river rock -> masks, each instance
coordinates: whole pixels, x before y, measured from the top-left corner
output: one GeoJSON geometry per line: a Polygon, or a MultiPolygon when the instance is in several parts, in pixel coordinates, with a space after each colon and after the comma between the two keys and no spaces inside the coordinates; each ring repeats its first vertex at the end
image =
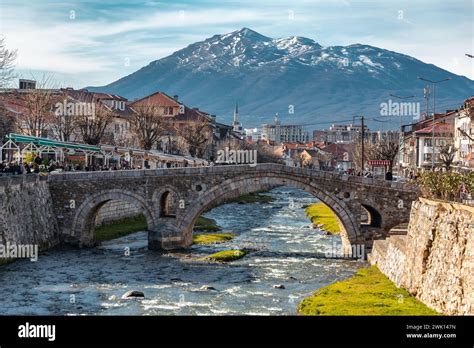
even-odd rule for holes
{"type": "Polygon", "coordinates": [[[285,289],[285,286],[282,284],[276,284],[278,285],[273,285],[273,288],[278,289],[285,289]]]}
{"type": "Polygon", "coordinates": [[[215,291],[217,290],[213,287],[209,285],[205,285],[201,286],[200,290],[205,291],[215,291]]]}
{"type": "Polygon", "coordinates": [[[145,297],[143,292],[134,290],[129,290],[131,291],[127,291],[122,297],[122,299],[137,298],[143,298],[145,297]]]}

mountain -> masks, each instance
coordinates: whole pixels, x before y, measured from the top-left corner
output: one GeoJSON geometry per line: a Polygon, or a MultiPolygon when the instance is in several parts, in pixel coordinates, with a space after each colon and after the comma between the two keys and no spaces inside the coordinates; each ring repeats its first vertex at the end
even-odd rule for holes
{"type": "MultiPolygon", "coordinates": [[[[133,73],[105,86],[87,88],[91,90],[119,94],[131,100],[148,95],[159,90],[171,95],[179,95],[179,100],[191,107],[197,107],[212,114],[216,114],[220,122],[230,122],[234,105],[238,101],[243,127],[257,126],[265,122],[271,122],[278,111],[282,123],[309,124],[308,128],[327,128],[331,122],[351,120],[354,115],[365,114],[369,119],[368,124],[377,128],[393,128],[401,122],[399,118],[380,115],[381,103],[388,101],[390,92],[401,96],[416,95],[413,99],[404,101],[420,102],[422,112],[426,109],[422,91],[426,83],[416,78],[420,76],[433,80],[452,79],[437,86],[436,103],[438,112],[459,107],[463,100],[474,93],[474,81],[454,74],[406,55],[367,45],[331,46],[324,47],[311,39],[296,36],[280,39],[273,39],[246,28],[227,34],[214,36],[203,41],[192,44],[164,58],[155,61],[133,73]]],[[[409,116],[404,118],[404,123],[412,120],[409,116]]]]}

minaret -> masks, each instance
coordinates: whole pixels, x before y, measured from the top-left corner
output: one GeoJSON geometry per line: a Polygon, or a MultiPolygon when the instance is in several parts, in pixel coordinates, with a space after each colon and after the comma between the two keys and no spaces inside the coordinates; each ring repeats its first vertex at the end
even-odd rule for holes
{"type": "Polygon", "coordinates": [[[274,121],[276,126],[280,125],[279,115],[277,112],[275,115],[274,121]]]}
{"type": "Polygon", "coordinates": [[[239,120],[239,116],[238,105],[236,102],[234,113],[233,120],[233,131],[238,132],[242,132],[243,129],[241,124],[239,120]]]}

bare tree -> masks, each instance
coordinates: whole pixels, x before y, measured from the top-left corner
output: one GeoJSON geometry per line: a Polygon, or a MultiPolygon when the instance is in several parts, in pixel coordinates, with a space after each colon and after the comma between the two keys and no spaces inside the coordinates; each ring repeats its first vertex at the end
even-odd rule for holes
{"type": "Polygon", "coordinates": [[[283,160],[281,154],[278,154],[272,146],[266,145],[262,143],[260,143],[256,145],[257,153],[257,162],[260,163],[274,163],[283,164],[283,160]]]}
{"type": "MultiPolygon", "coordinates": [[[[72,137],[75,132],[77,127],[76,120],[77,114],[69,112],[61,107],[57,107],[56,104],[54,112],[54,116],[52,119],[51,127],[52,129],[59,139],[61,141],[67,142],[72,140],[72,137]]],[[[74,105],[73,101],[65,95],[65,102],[68,102],[74,105]]]]}
{"type": "Polygon", "coordinates": [[[20,98],[24,107],[24,110],[21,114],[18,120],[19,126],[25,134],[32,136],[39,137],[43,136],[48,127],[53,122],[53,109],[57,96],[52,88],[53,82],[52,77],[45,75],[37,84],[38,88],[29,90],[26,92],[20,94],[20,98]]]}
{"type": "Polygon", "coordinates": [[[87,115],[82,115],[76,116],[76,124],[79,130],[82,137],[83,142],[90,145],[99,145],[106,132],[107,126],[112,122],[114,115],[113,111],[105,105],[99,102],[95,103],[95,112],[93,116],[87,115]]]}
{"type": "Polygon", "coordinates": [[[388,141],[387,140],[383,140],[376,144],[373,149],[374,151],[373,155],[376,157],[372,158],[373,159],[388,160],[390,161],[389,170],[392,171],[394,159],[395,159],[399,151],[399,146],[397,143],[388,141]]]}
{"type": "Polygon", "coordinates": [[[212,134],[209,129],[209,123],[202,121],[204,122],[196,122],[187,124],[180,127],[176,127],[177,135],[181,137],[184,141],[188,148],[189,154],[193,157],[203,157],[211,141],[212,134]]]}
{"type": "Polygon", "coordinates": [[[306,167],[308,166],[308,162],[306,157],[305,156],[304,151],[300,151],[302,152],[297,152],[295,155],[295,160],[299,165],[301,167],[306,167]]]}
{"type": "Polygon", "coordinates": [[[364,145],[364,166],[362,163],[362,145],[359,141],[357,143],[352,151],[352,156],[354,163],[355,166],[357,170],[363,170],[368,160],[373,159],[374,159],[375,155],[374,146],[371,142],[365,140],[364,145]]]}
{"type": "Polygon", "coordinates": [[[106,143],[108,144],[112,144],[116,146],[123,147],[127,147],[132,148],[137,146],[136,143],[135,139],[127,134],[120,134],[116,135],[113,135],[110,140],[111,141],[107,140],[106,143]]]}
{"type": "Polygon", "coordinates": [[[14,132],[16,124],[14,115],[3,105],[0,104],[0,143],[4,137],[10,133],[14,132]]]}
{"type": "Polygon", "coordinates": [[[132,107],[135,112],[132,117],[131,124],[131,130],[137,137],[140,147],[146,150],[150,150],[153,146],[166,131],[166,126],[164,117],[160,112],[160,107],[152,104],[143,104],[132,107]]]}
{"type": "Polygon", "coordinates": [[[14,77],[13,71],[14,63],[17,57],[17,50],[8,50],[6,46],[5,39],[4,37],[0,37],[0,88],[7,86],[14,77]]]}
{"type": "Polygon", "coordinates": [[[440,159],[448,172],[451,170],[451,166],[454,161],[456,150],[455,146],[451,143],[446,144],[440,148],[440,159]]]}

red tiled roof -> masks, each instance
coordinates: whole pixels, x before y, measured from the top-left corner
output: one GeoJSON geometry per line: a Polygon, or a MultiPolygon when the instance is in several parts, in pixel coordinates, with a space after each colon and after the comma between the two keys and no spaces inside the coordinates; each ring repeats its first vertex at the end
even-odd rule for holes
{"type": "MultiPolygon", "coordinates": [[[[438,135],[443,134],[452,134],[453,132],[453,124],[439,123],[434,125],[436,126],[434,130],[436,136],[437,133],[438,135]]],[[[422,135],[424,134],[431,135],[433,131],[433,126],[429,126],[424,128],[423,128],[414,132],[417,135],[422,135]]]]}
{"type": "Polygon", "coordinates": [[[159,91],[155,93],[144,97],[140,99],[136,100],[131,103],[132,107],[134,106],[132,105],[139,105],[145,103],[152,103],[153,105],[162,106],[179,107],[181,104],[171,97],[162,92],[159,91]]]}
{"type": "Polygon", "coordinates": [[[185,121],[204,122],[208,122],[212,121],[210,115],[202,111],[190,108],[184,106],[184,113],[178,115],[173,117],[173,121],[185,121]]]}

